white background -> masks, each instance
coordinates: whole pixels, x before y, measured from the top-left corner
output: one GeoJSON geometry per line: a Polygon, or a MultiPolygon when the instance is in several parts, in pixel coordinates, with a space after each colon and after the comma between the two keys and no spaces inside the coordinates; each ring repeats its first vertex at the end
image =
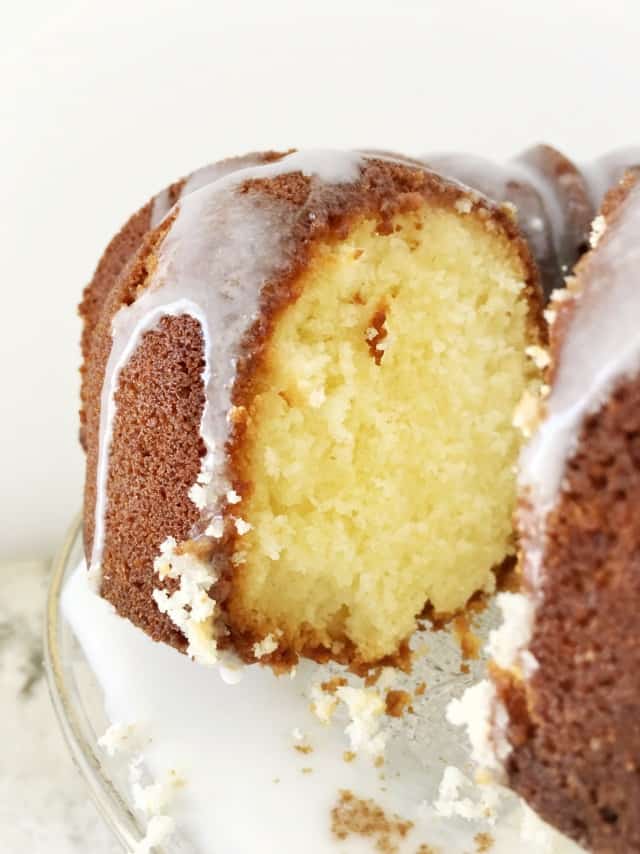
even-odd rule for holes
{"type": "Polygon", "coordinates": [[[517,2],[325,2],[214,3],[163,0],[41,3],[0,1],[0,496],[0,559],[49,555],[81,501],[82,457],[77,445],[77,380],[79,324],[74,307],[107,241],[134,209],[174,178],[221,156],[262,148],[369,146],[419,152],[456,148],[503,158],[535,141],[548,140],[582,161],[607,148],[640,142],[640,5],[636,2],[517,2]]]}

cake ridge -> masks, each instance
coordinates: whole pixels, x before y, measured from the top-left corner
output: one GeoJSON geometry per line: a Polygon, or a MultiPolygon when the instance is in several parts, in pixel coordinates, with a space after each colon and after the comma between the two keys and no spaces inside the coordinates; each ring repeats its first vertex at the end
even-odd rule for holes
{"type": "Polygon", "coordinates": [[[115,412],[114,396],[120,371],[135,350],[143,334],[153,328],[162,316],[190,315],[200,322],[205,340],[205,378],[206,400],[201,430],[207,451],[202,471],[212,475],[214,495],[231,488],[222,475],[227,414],[231,408],[230,392],[238,354],[233,351],[256,318],[262,286],[289,262],[281,231],[293,227],[292,211],[286,203],[271,201],[271,211],[253,202],[247,194],[232,193],[246,181],[268,179],[297,171],[333,183],[352,183],[359,173],[361,160],[351,152],[294,152],[274,163],[254,164],[222,173],[206,171],[206,182],[181,198],[170,229],[163,238],[157,251],[157,263],[142,294],[131,304],[120,308],[112,320],[113,341],[104,379],[100,415],[100,446],[97,477],[98,482],[93,543],[89,571],[95,585],[99,587],[106,507],[106,483],[112,424],[115,412]],[[208,232],[201,246],[207,259],[221,266],[206,273],[237,286],[224,290],[211,287],[210,279],[198,277],[201,271],[180,269],[180,263],[190,265],[183,251],[182,228],[189,232],[187,255],[192,255],[198,231],[204,225],[208,232]],[[217,223],[227,227],[218,244],[225,252],[218,250],[208,230],[215,215],[223,213],[230,200],[230,190],[233,195],[233,205],[226,210],[236,215],[232,223],[217,223]],[[214,324],[227,342],[214,358],[211,330],[214,324]],[[243,222],[257,227],[252,236],[251,254],[245,252],[243,222]],[[239,269],[242,257],[256,260],[256,268],[239,269]],[[227,366],[227,374],[222,378],[211,369],[213,363],[227,366]],[[221,398],[215,416],[208,415],[217,396],[221,398]],[[196,298],[185,298],[184,291],[194,293],[196,298]],[[167,292],[175,291],[175,297],[166,297],[167,292]]]}

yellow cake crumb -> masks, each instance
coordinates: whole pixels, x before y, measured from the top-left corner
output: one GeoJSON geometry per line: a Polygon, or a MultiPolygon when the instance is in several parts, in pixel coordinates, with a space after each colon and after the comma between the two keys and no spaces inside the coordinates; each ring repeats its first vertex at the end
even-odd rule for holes
{"type": "Polygon", "coordinates": [[[512,521],[516,491],[514,467],[524,436],[513,423],[517,403],[539,387],[539,344],[523,289],[528,272],[524,262],[500,228],[489,231],[476,206],[465,215],[434,206],[396,217],[391,233],[380,234],[375,221],[360,221],[344,241],[319,246],[310,267],[301,277],[299,298],[282,312],[255,380],[255,396],[247,410],[244,479],[253,485],[242,497],[242,536],[238,538],[235,583],[227,606],[235,622],[261,638],[279,629],[282,649],[324,648],[333,656],[373,663],[398,653],[427,602],[439,613],[454,613],[491,582],[492,572],[514,549],[512,521]]]}

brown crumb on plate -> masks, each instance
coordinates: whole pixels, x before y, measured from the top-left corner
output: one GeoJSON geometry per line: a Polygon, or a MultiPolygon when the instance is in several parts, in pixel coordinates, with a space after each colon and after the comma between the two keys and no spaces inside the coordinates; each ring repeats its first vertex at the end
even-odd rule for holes
{"type": "Polygon", "coordinates": [[[313,746],[306,744],[298,744],[294,745],[294,749],[299,753],[307,755],[313,751],[313,746]]]}
{"type": "Polygon", "coordinates": [[[475,834],[474,840],[478,854],[482,854],[490,850],[494,843],[493,837],[489,833],[483,832],[475,834]]]}
{"type": "Polygon", "coordinates": [[[474,659],[478,658],[481,644],[480,639],[473,633],[466,614],[457,615],[453,620],[453,631],[459,643],[462,656],[465,660],[474,659]]]}
{"type": "Polygon", "coordinates": [[[342,677],[335,677],[331,679],[320,684],[323,692],[334,695],[338,688],[347,686],[348,682],[346,678],[342,677]]]}
{"type": "Polygon", "coordinates": [[[396,815],[388,815],[374,800],[357,798],[350,790],[340,790],[338,804],[331,810],[331,832],[337,839],[344,840],[353,835],[370,839],[374,844],[374,850],[383,854],[397,854],[400,844],[413,827],[413,823],[396,815]]]}
{"type": "Polygon", "coordinates": [[[402,717],[406,708],[410,703],[411,697],[409,693],[402,690],[389,690],[386,695],[386,714],[397,718],[402,717]]]}

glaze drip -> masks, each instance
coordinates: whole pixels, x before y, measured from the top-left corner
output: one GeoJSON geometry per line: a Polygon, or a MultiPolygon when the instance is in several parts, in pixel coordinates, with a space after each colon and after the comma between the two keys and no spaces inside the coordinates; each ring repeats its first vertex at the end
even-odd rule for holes
{"type": "MultiPolygon", "coordinates": [[[[107,503],[106,489],[109,453],[116,407],[115,398],[119,376],[144,336],[165,316],[190,315],[200,323],[205,343],[205,365],[203,376],[206,400],[200,432],[206,449],[200,481],[206,488],[205,506],[213,508],[230,487],[226,479],[224,449],[229,430],[229,413],[238,357],[244,337],[258,317],[262,287],[277,274],[285,271],[293,261],[293,230],[299,218],[307,215],[307,210],[263,195],[236,192],[246,180],[272,178],[281,174],[299,172],[311,178],[311,201],[314,179],[325,185],[353,183],[359,177],[362,158],[354,152],[317,151],[293,153],[273,163],[230,170],[223,164],[202,170],[183,188],[176,219],[157,251],[157,266],[145,291],[130,305],[121,307],[111,322],[113,340],[105,374],[101,400],[95,531],[89,572],[95,586],[100,583],[107,503]]],[[[168,201],[160,201],[154,215],[160,216],[160,206],[168,201]]]]}

